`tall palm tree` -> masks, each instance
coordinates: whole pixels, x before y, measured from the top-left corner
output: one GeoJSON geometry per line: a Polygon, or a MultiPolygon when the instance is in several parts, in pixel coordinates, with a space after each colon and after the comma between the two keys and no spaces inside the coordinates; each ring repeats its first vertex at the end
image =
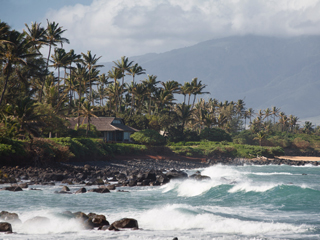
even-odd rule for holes
{"type": "Polygon", "coordinates": [[[25,25],[27,29],[27,31],[23,30],[26,34],[26,38],[33,43],[38,53],[40,53],[40,49],[42,45],[46,44],[46,40],[45,37],[46,29],[42,27],[41,28],[41,23],[34,22],[34,24],[32,21],[30,28],[26,23],[25,25]]]}
{"type": "Polygon", "coordinates": [[[52,60],[50,60],[53,64],[49,66],[53,67],[58,70],[58,82],[57,86],[59,92],[60,90],[60,80],[61,82],[60,73],[60,68],[62,67],[66,67],[69,63],[69,57],[68,55],[63,48],[55,48],[54,50],[54,54],[51,56],[52,60]]]}
{"type": "Polygon", "coordinates": [[[148,75],[148,78],[147,78],[141,83],[145,84],[147,93],[149,99],[148,110],[148,114],[151,115],[151,109],[152,95],[156,88],[154,87],[161,81],[156,81],[157,77],[158,76],[152,75],[148,75]]]}
{"type": "Polygon", "coordinates": [[[188,122],[193,120],[193,115],[194,111],[195,110],[191,109],[191,105],[187,105],[184,103],[180,104],[177,104],[176,107],[176,113],[179,120],[182,124],[181,123],[182,129],[182,133],[184,130],[185,126],[188,122]]]}
{"type": "Polygon", "coordinates": [[[247,112],[248,112],[248,116],[250,120],[250,125],[252,123],[251,119],[254,115],[254,110],[251,108],[249,108],[247,112]]]}
{"type": "MultiPolygon", "coordinates": [[[[49,45],[49,51],[47,59],[47,63],[46,72],[48,72],[49,60],[52,46],[57,46],[58,43],[60,43],[61,47],[63,47],[63,43],[68,43],[69,45],[69,40],[66,38],[62,37],[62,35],[66,30],[61,29],[64,27],[60,26],[59,28],[59,24],[54,22],[49,22],[47,18],[47,27],[44,35],[46,44],[49,45]]],[[[43,89],[44,83],[43,81],[42,89],[43,89]]]]}
{"type": "Polygon", "coordinates": [[[0,60],[3,65],[2,70],[5,77],[5,82],[2,91],[0,101],[0,106],[2,102],[6,91],[6,90],[10,75],[14,69],[19,72],[19,65],[27,65],[27,59],[39,56],[39,53],[35,53],[30,51],[31,47],[32,47],[32,43],[25,38],[25,33],[20,33],[14,30],[6,33],[7,38],[2,41],[0,47],[0,60]]]}
{"type": "Polygon", "coordinates": [[[161,84],[165,90],[171,92],[172,94],[177,93],[179,93],[181,84],[174,80],[168,80],[170,81],[162,82],[161,83],[161,84]]]}
{"type": "Polygon", "coordinates": [[[281,108],[278,108],[274,106],[273,106],[271,110],[271,115],[273,115],[274,123],[275,126],[275,117],[277,117],[279,113],[280,109],[281,108]]]}
{"type": "Polygon", "coordinates": [[[134,95],[135,93],[137,84],[133,81],[132,80],[131,84],[127,84],[126,87],[128,91],[129,94],[130,92],[131,96],[131,104],[130,115],[132,115],[134,110],[135,99],[135,95],[134,95]]]}
{"type": "Polygon", "coordinates": [[[181,86],[180,89],[179,93],[183,95],[184,97],[184,103],[186,103],[186,95],[189,95],[189,99],[188,104],[189,106],[190,97],[192,93],[191,88],[191,86],[189,82],[185,82],[184,85],[181,86]]]}
{"type": "MultiPolygon", "coordinates": [[[[133,61],[130,61],[129,63],[129,59],[127,57],[123,56],[122,56],[120,60],[114,61],[113,61],[115,65],[115,68],[117,68],[121,71],[122,75],[122,84],[124,84],[124,80],[125,72],[129,72],[130,74],[130,70],[132,63],[133,65],[133,61]]],[[[142,70],[143,72],[143,69],[142,70]]]]}
{"type": "Polygon", "coordinates": [[[270,109],[271,108],[268,108],[264,110],[264,115],[268,122],[269,119],[268,119],[270,115],[271,117],[272,113],[270,109]]]}
{"type": "Polygon", "coordinates": [[[99,68],[105,66],[103,65],[97,65],[98,60],[103,56],[97,57],[96,58],[96,54],[92,55],[91,52],[92,51],[87,51],[87,54],[81,53],[83,58],[82,63],[87,67],[89,75],[89,83],[90,91],[89,96],[90,94],[90,100],[93,106],[94,104],[92,97],[92,86],[91,77],[93,69],[99,68]]]}
{"type": "Polygon", "coordinates": [[[80,113],[80,117],[83,117],[83,123],[86,118],[88,123],[87,125],[86,132],[86,136],[88,136],[88,133],[90,129],[91,119],[93,117],[97,117],[93,112],[94,108],[92,107],[91,106],[89,101],[85,101],[81,106],[79,113],[80,113]]]}
{"type": "Polygon", "coordinates": [[[146,70],[144,69],[136,63],[136,64],[129,68],[128,73],[128,75],[131,75],[133,79],[134,80],[132,80],[134,84],[135,81],[135,76],[137,75],[141,75],[147,73],[145,72],[146,70]]]}
{"type": "Polygon", "coordinates": [[[279,117],[279,122],[281,126],[281,130],[284,131],[285,127],[287,124],[288,119],[284,112],[280,112],[279,115],[280,119],[279,117]]]}
{"type": "Polygon", "coordinates": [[[76,81],[77,81],[78,87],[78,121],[77,130],[79,129],[80,123],[80,109],[82,97],[82,90],[85,91],[86,91],[86,80],[88,73],[86,68],[79,63],[76,64],[77,68],[73,69],[73,76],[76,81]]]}
{"type": "Polygon", "coordinates": [[[168,106],[169,108],[173,105],[173,101],[177,99],[174,99],[172,92],[169,91],[161,88],[156,90],[154,94],[155,102],[157,107],[157,111],[158,113],[164,111],[166,111],[168,106]],[[160,108],[160,112],[159,110],[160,108]]]}
{"type": "Polygon", "coordinates": [[[108,77],[112,79],[114,79],[114,85],[116,88],[115,97],[116,113],[118,112],[118,105],[120,101],[119,102],[120,97],[119,99],[119,93],[117,89],[119,89],[115,86],[117,86],[118,79],[120,79],[124,76],[123,75],[122,71],[118,68],[112,68],[112,69],[108,71],[108,77]]]}
{"type": "Polygon", "coordinates": [[[196,97],[197,95],[208,94],[210,93],[208,92],[203,92],[203,90],[207,85],[200,83],[203,81],[199,81],[198,83],[198,78],[193,78],[190,84],[191,86],[192,91],[192,95],[194,95],[194,99],[193,101],[192,108],[193,108],[195,103],[196,97]]]}
{"type": "Polygon", "coordinates": [[[145,97],[146,91],[147,91],[146,87],[143,83],[140,83],[136,84],[136,85],[134,89],[134,95],[136,99],[137,107],[137,112],[140,113],[141,113],[141,108],[142,108],[145,97]]]}

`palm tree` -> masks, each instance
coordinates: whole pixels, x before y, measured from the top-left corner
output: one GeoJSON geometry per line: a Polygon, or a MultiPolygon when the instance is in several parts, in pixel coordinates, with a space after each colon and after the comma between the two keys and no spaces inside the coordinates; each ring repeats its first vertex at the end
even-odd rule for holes
{"type": "Polygon", "coordinates": [[[188,105],[189,105],[190,97],[192,93],[191,88],[191,87],[190,83],[186,82],[185,81],[184,85],[181,86],[180,89],[179,93],[183,95],[184,97],[184,104],[186,101],[186,95],[189,95],[188,105]]]}
{"type": "Polygon", "coordinates": [[[89,101],[85,101],[81,106],[79,113],[80,113],[80,117],[83,117],[83,123],[86,118],[88,123],[87,125],[86,134],[86,136],[88,136],[88,132],[90,129],[90,125],[91,119],[92,117],[96,117],[97,119],[97,117],[93,112],[94,108],[90,105],[89,101]]]}
{"type": "Polygon", "coordinates": [[[177,93],[179,93],[181,84],[174,80],[168,80],[170,81],[162,82],[161,83],[161,84],[165,90],[171,92],[172,94],[177,93]]]}
{"type": "Polygon", "coordinates": [[[131,75],[133,79],[133,84],[135,81],[135,76],[138,75],[145,74],[145,71],[147,71],[137,64],[136,62],[136,64],[129,68],[128,73],[128,75],[131,75]]]}
{"type": "Polygon", "coordinates": [[[281,130],[284,131],[284,129],[287,124],[288,119],[284,112],[280,112],[279,115],[280,119],[279,117],[279,122],[281,125],[281,130]]]}
{"type": "Polygon", "coordinates": [[[138,83],[133,90],[134,96],[136,98],[137,108],[137,112],[140,113],[141,113],[141,109],[144,101],[145,95],[147,90],[145,85],[142,83],[138,83]]]}
{"type": "Polygon", "coordinates": [[[265,115],[263,111],[263,110],[260,109],[256,115],[258,116],[256,117],[260,117],[258,118],[263,119],[264,114],[265,115]]]}
{"type": "Polygon", "coordinates": [[[6,105],[4,111],[6,115],[13,117],[14,121],[16,121],[19,127],[18,132],[24,134],[28,134],[30,138],[39,134],[39,128],[41,125],[40,115],[35,111],[35,101],[30,98],[30,96],[26,95],[28,96],[22,96],[17,99],[14,103],[6,105]]]}
{"type": "Polygon", "coordinates": [[[118,101],[120,104],[119,98],[119,94],[117,90],[117,83],[119,78],[120,80],[123,76],[122,71],[118,68],[112,68],[112,69],[108,71],[108,77],[114,79],[114,86],[116,87],[115,90],[116,90],[115,95],[115,100],[116,110],[116,114],[118,111],[118,101]]]}
{"type": "MultiPolygon", "coordinates": [[[[47,63],[46,72],[48,72],[49,60],[52,46],[57,46],[57,42],[61,44],[61,47],[63,47],[63,43],[68,43],[69,45],[69,41],[67,38],[63,38],[62,35],[66,30],[67,29],[63,30],[62,27],[59,27],[59,24],[54,22],[49,22],[47,18],[47,28],[44,35],[46,44],[49,45],[49,51],[47,59],[47,63]]],[[[43,81],[42,90],[43,90],[44,83],[43,81]]],[[[40,101],[41,103],[41,98],[40,101]]]]}
{"type": "MultiPolygon", "coordinates": [[[[39,55],[39,53],[33,53],[29,51],[32,46],[31,42],[25,38],[25,33],[20,33],[14,30],[6,33],[7,38],[1,41],[0,50],[0,59],[3,65],[2,69],[4,77],[6,76],[0,100],[0,106],[2,102],[6,91],[6,90],[10,75],[14,69],[19,73],[19,65],[27,65],[27,59],[32,58],[39,55]]],[[[6,28],[3,25],[2,28],[6,28]]],[[[5,35],[3,34],[1,38],[5,35]]]]}
{"type": "Polygon", "coordinates": [[[194,111],[195,110],[191,109],[191,105],[187,105],[184,103],[180,104],[177,104],[176,107],[176,113],[179,120],[182,124],[182,131],[183,133],[186,123],[193,120],[193,115],[194,111]]]}
{"type": "Polygon", "coordinates": [[[253,139],[255,139],[259,140],[259,145],[262,146],[262,141],[267,135],[268,134],[264,131],[260,131],[255,135],[257,136],[253,139]]]}
{"type": "Polygon", "coordinates": [[[290,115],[288,119],[288,123],[289,125],[290,131],[293,131],[295,127],[297,124],[299,118],[292,115],[290,115]]]}
{"type": "Polygon", "coordinates": [[[312,127],[314,127],[312,123],[313,122],[307,121],[306,120],[304,126],[303,130],[304,132],[309,134],[314,131],[314,128],[312,127]]]}
{"type": "Polygon", "coordinates": [[[51,56],[52,60],[50,60],[53,64],[49,66],[52,67],[53,67],[58,70],[58,89],[60,92],[60,68],[62,67],[66,67],[69,63],[68,55],[63,48],[55,48],[54,50],[54,54],[51,56]]]}
{"type": "Polygon", "coordinates": [[[271,111],[271,115],[273,115],[274,121],[274,126],[275,124],[275,117],[277,117],[280,110],[281,109],[274,107],[276,106],[273,106],[271,111]]]}
{"type": "Polygon", "coordinates": [[[96,58],[96,54],[92,56],[91,51],[87,51],[87,54],[81,53],[83,58],[82,63],[87,67],[89,75],[89,83],[90,91],[89,96],[90,94],[90,100],[94,106],[94,103],[92,97],[92,86],[91,77],[93,69],[99,68],[105,66],[103,65],[97,65],[98,60],[103,56],[97,57],[96,58]]]}
{"type": "Polygon", "coordinates": [[[147,78],[142,82],[146,87],[147,94],[149,99],[148,112],[149,115],[151,115],[151,107],[152,95],[155,90],[155,86],[161,81],[156,81],[157,77],[158,76],[152,75],[148,75],[148,78],[147,78]]]}
{"type": "Polygon", "coordinates": [[[73,70],[73,74],[74,78],[77,82],[78,86],[78,121],[77,130],[79,129],[80,123],[80,106],[82,98],[82,88],[83,90],[84,91],[86,91],[86,80],[88,73],[85,67],[78,63],[76,65],[77,67],[73,70]],[[82,83],[85,86],[83,87],[82,87],[82,83]]]}
{"type": "Polygon", "coordinates": [[[264,112],[265,118],[268,120],[266,121],[270,120],[267,118],[272,115],[272,113],[270,109],[271,108],[267,108],[267,110],[266,108],[264,112]]]}
{"type": "MultiPolygon", "coordinates": [[[[130,71],[131,66],[133,63],[133,61],[129,62],[129,59],[127,57],[123,56],[122,56],[120,60],[117,60],[117,62],[113,61],[116,66],[114,67],[117,68],[121,71],[122,75],[122,84],[124,84],[124,80],[125,72],[127,71],[131,76],[130,71]]],[[[144,69],[140,70],[143,71],[144,71],[144,69]]]]}
{"type": "Polygon", "coordinates": [[[157,112],[165,111],[167,106],[169,106],[173,105],[173,101],[177,99],[174,99],[172,92],[171,92],[167,90],[163,89],[159,88],[161,89],[156,89],[154,93],[155,102],[157,106],[157,112]],[[158,110],[161,109],[161,111],[158,110]]]}
{"type": "Polygon", "coordinates": [[[193,96],[194,94],[194,98],[192,106],[193,109],[195,102],[197,94],[198,95],[205,94],[209,94],[209,92],[203,92],[203,90],[207,85],[202,84],[200,80],[198,83],[198,78],[193,78],[190,85],[191,85],[192,93],[193,96]]]}
{"type": "Polygon", "coordinates": [[[247,112],[248,112],[248,116],[250,120],[250,125],[252,123],[251,119],[254,115],[254,110],[251,108],[249,108],[247,112]]]}
{"type": "Polygon", "coordinates": [[[126,87],[129,94],[130,92],[131,96],[131,104],[130,115],[132,115],[134,110],[135,98],[135,90],[137,89],[135,89],[137,85],[133,80],[131,83],[132,84],[127,84],[126,87]]]}
{"type": "Polygon", "coordinates": [[[26,23],[25,25],[28,31],[23,30],[26,34],[26,38],[33,43],[38,53],[40,53],[40,49],[43,44],[46,44],[45,36],[46,30],[45,28],[41,27],[41,23],[36,23],[38,22],[33,23],[32,21],[30,28],[26,23]]]}

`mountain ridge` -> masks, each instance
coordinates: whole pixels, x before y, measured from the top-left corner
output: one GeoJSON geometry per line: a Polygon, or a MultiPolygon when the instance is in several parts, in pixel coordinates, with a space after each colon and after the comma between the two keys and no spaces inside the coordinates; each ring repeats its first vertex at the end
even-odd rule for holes
{"type": "MultiPolygon", "coordinates": [[[[286,113],[295,115],[302,119],[310,118],[315,119],[320,115],[320,96],[318,92],[320,88],[320,36],[305,36],[285,38],[245,35],[208,40],[192,46],[176,49],[162,53],[151,53],[139,56],[128,57],[130,61],[134,61],[146,69],[147,73],[157,75],[159,81],[175,80],[180,83],[189,82],[196,77],[208,86],[204,89],[212,94],[200,96],[206,99],[210,97],[218,99],[219,101],[244,99],[247,107],[251,107],[256,110],[276,106],[286,113]]],[[[111,63],[104,63],[105,67],[102,71],[106,73],[115,64],[111,63]]],[[[145,78],[142,74],[137,80],[145,78]]]]}

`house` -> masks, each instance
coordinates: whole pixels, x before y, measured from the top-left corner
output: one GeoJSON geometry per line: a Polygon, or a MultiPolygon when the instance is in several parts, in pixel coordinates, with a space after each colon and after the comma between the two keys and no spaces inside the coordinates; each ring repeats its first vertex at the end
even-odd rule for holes
{"type": "MultiPolygon", "coordinates": [[[[135,132],[140,131],[136,129],[125,125],[124,121],[122,118],[110,117],[100,117],[96,118],[92,117],[90,120],[90,124],[94,125],[96,128],[96,130],[101,132],[105,141],[130,142],[130,135],[135,132]]],[[[69,119],[70,123],[70,128],[74,130],[78,123],[78,118],[71,118],[73,119],[69,119]]],[[[80,118],[80,124],[87,124],[88,122],[86,118],[80,118]]]]}

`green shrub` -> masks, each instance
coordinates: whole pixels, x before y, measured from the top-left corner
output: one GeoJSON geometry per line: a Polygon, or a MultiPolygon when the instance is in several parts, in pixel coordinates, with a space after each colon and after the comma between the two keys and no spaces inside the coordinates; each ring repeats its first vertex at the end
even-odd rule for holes
{"type": "Polygon", "coordinates": [[[206,128],[202,130],[200,134],[200,139],[203,140],[203,139],[211,141],[232,141],[231,137],[227,132],[222,129],[218,128],[206,128]]]}
{"type": "Polygon", "coordinates": [[[303,140],[302,138],[298,137],[294,139],[292,143],[293,146],[299,149],[306,149],[310,147],[310,145],[309,141],[303,140]]]}
{"type": "Polygon", "coordinates": [[[199,141],[200,139],[200,137],[197,132],[189,129],[186,129],[183,134],[184,136],[184,141],[199,141]]]}
{"type": "Polygon", "coordinates": [[[165,143],[165,138],[155,131],[150,129],[146,129],[138,132],[136,132],[130,136],[133,140],[139,143],[147,145],[164,145],[165,143]]]}

